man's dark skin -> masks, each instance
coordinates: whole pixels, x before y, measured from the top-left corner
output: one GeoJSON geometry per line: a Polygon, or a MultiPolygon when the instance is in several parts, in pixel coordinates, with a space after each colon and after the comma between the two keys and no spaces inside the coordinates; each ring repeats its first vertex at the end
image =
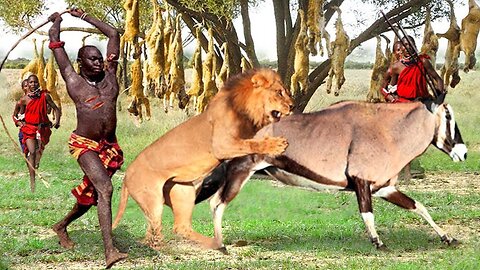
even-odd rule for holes
{"type": "MultiPolygon", "coordinates": [[[[119,35],[115,28],[93,17],[86,15],[81,9],[73,9],[69,12],[72,16],[81,18],[94,26],[108,37],[107,50],[107,62],[105,66],[101,52],[95,46],[87,46],[80,49],[77,61],[79,65],[80,74],[76,73],[68,58],[63,46],[52,49],[60,70],[61,75],[66,83],[67,91],[75,104],[77,120],[76,134],[98,142],[103,139],[113,143],[116,139],[116,101],[119,94],[119,89],[116,74],[120,40],[119,35]],[[94,102],[88,101],[94,98],[94,102]]],[[[106,267],[110,268],[113,264],[127,257],[126,253],[120,253],[113,244],[112,233],[112,221],[111,200],[113,189],[111,179],[97,153],[88,150],[77,159],[81,168],[93,184],[98,194],[98,217],[104,245],[106,262],[106,267]]],[[[57,233],[61,245],[66,248],[71,248],[75,245],[69,237],[66,229],[69,224],[87,212],[92,207],[76,203],[73,208],[64,218],[53,226],[53,230],[57,233]]],[[[60,41],[60,24],[62,19],[58,13],[53,13],[49,19],[54,23],[49,31],[50,43],[56,43],[60,41]]]]}

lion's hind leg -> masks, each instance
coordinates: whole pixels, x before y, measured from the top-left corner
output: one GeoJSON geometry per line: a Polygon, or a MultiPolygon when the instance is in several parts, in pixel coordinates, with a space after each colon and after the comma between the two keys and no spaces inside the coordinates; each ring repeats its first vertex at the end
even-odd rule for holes
{"type": "Polygon", "coordinates": [[[195,242],[204,248],[213,249],[219,248],[214,243],[214,239],[203,235],[194,231],[192,227],[192,216],[195,203],[196,194],[194,185],[191,183],[176,183],[171,186],[170,183],[165,186],[168,187],[167,194],[165,194],[167,204],[171,205],[174,218],[173,232],[184,238],[195,242]]]}

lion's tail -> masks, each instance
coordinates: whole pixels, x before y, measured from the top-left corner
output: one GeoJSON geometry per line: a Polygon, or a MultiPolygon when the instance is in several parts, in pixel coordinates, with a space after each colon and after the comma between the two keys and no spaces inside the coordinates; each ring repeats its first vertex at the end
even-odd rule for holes
{"type": "Polygon", "coordinates": [[[121,190],[120,195],[120,199],[116,216],[113,222],[112,227],[114,229],[116,228],[125,211],[128,199],[129,193],[126,184],[126,175],[123,181],[121,190]]]}

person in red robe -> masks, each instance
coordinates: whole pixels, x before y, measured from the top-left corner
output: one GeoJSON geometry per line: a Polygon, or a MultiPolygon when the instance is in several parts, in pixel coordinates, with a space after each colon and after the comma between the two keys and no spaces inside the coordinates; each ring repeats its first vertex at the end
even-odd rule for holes
{"type": "Polygon", "coordinates": [[[30,188],[33,193],[35,190],[35,169],[39,168],[39,163],[45,147],[48,143],[50,138],[52,124],[47,115],[47,105],[49,105],[54,111],[56,121],[53,127],[58,128],[60,124],[61,111],[60,110],[53,101],[47,90],[40,89],[39,81],[37,76],[33,74],[27,78],[28,86],[28,93],[22,97],[18,103],[20,109],[18,110],[24,112],[24,120],[16,123],[20,126],[20,131],[23,135],[22,142],[24,146],[24,152],[28,160],[27,165],[30,177],[30,188]]]}
{"type": "Polygon", "coordinates": [[[389,102],[409,102],[419,99],[430,98],[432,97],[428,90],[427,83],[427,75],[430,77],[436,90],[441,93],[445,93],[444,83],[442,79],[435,70],[429,59],[429,55],[421,54],[416,59],[409,53],[417,48],[410,48],[415,45],[414,39],[410,36],[402,38],[403,48],[403,53],[398,61],[393,63],[390,69],[390,80],[387,86],[385,86],[382,92],[385,98],[389,102]]]}

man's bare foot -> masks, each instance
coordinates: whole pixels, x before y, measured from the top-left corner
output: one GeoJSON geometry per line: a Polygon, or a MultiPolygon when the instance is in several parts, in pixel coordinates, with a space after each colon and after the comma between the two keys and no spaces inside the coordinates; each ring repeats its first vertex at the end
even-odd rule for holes
{"type": "Polygon", "coordinates": [[[73,241],[70,239],[66,230],[67,229],[63,227],[63,228],[58,225],[58,224],[55,224],[52,228],[52,229],[57,235],[59,239],[59,244],[63,247],[67,249],[72,249],[74,246],[75,245],[73,241]]]}
{"type": "Polygon", "coordinates": [[[106,255],[106,269],[107,269],[111,268],[114,264],[128,257],[128,254],[119,252],[119,251],[115,249],[115,250],[106,255]]]}

